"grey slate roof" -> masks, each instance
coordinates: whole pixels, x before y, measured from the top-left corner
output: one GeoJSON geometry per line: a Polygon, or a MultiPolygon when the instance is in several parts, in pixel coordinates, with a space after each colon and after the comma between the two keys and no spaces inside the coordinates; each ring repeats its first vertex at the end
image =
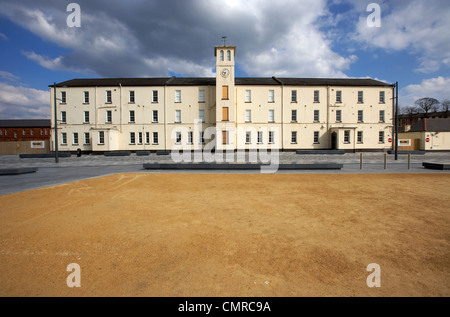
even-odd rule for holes
{"type": "MultiPolygon", "coordinates": [[[[200,86],[215,85],[216,80],[215,77],[163,77],[161,78],[104,78],[82,79],[74,79],[57,83],[57,87],[90,87],[121,86],[162,86],[166,85],[171,86],[200,86]]],[[[235,85],[274,85],[301,86],[370,86],[393,87],[393,85],[373,79],[365,78],[287,78],[267,77],[263,78],[253,77],[235,77],[235,85]]],[[[53,85],[49,85],[51,88],[53,85]]]]}
{"type": "Polygon", "coordinates": [[[380,81],[368,78],[281,78],[275,77],[285,85],[302,86],[302,85],[311,86],[376,86],[393,87],[394,85],[390,84],[380,81]]]}
{"type": "Polygon", "coordinates": [[[10,120],[0,120],[0,128],[21,128],[42,127],[50,127],[51,123],[50,119],[20,119],[14,120],[16,119],[12,119],[10,120]]]}
{"type": "Polygon", "coordinates": [[[411,125],[411,129],[406,132],[421,132],[425,131],[434,132],[450,132],[450,118],[428,118],[415,122],[411,125]]]}

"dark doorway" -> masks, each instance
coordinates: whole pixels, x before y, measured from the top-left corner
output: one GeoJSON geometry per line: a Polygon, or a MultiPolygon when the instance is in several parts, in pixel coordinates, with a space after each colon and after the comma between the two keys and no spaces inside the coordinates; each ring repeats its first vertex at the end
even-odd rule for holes
{"type": "Polygon", "coordinates": [[[332,150],[336,150],[337,148],[337,133],[335,132],[334,131],[331,135],[331,148],[332,150]]]}

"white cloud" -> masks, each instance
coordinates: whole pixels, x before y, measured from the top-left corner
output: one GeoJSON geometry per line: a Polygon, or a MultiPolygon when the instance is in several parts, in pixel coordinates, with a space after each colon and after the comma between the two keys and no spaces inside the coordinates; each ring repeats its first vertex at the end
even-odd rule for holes
{"type": "Polygon", "coordinates": [[[440,76],[435,78],[425,79],[419,84],[413,84],[409,85],[404,88],[400,89],[399,94],[399,106],[403,107],[413,105],[416,100],[422,98],[429,97],[434,98],[440,101],[446,99],[450,99],[450,93],[449,89],[450,85],[450,78],[440,76]]]}
{"type": "Polygon", "coordinates": [[[381,28],[367,26],[367,15],[361,15],[357,24],[354,39],[370,47],[376,47],[394,51],[405,51],[417,55],[419,64],[415,70],[424,73],[429,73],[437,71],[443,66],[449,66],[450,54],[450,43],[448,35],[448,31],[450,28],[450,6],[448,1],[433,1],[414,0],[410,1],[396,1],[389,2],[390,8],[385,2],[381,8],[381,28]]]}
{"type": "Polygon", "coordinates": [[[9,72],[5,71],[0,71],[0,78],[9,82],[16,82],[21,78],[9,72]]]}
{"type": "Polygon", "coordinates": [[[20,3],[0,0],[4,15],[45,40],[71,50],[58,57],[45,57],[38,51],[27,52],[26,56],[40,65],[53,70],[68,70],[108,77],[129,76],[167,76],[169,71],[186,76],[199,76],[210,75],[214,62],[212,46],[219,44],[221,35],[228,35],[228,44],[238,46],[237,62],[251,76],[273,76],[346,77],[344,72],[356,59],[356,55],[342,56],[331,49],[332,43],[320,29],[320,22],[330,16],[326,0],[241,1],[226,1],[220,6],[213,0],[131,2],[126,5],[118,1],[109,1],[107,6],[101,3],[90,1],[80,1],[82,23],[80,28],[67,28],[65,5],[55,6],[54,1],[41,1],[38,8],[34,1],[25,0],[20,3]]]}
{"type": "Polygon", "coordinates": [[[0,117],[6,119],[24,118],[25,117],[30,119],[39,118],[50,118],[50,110],[49,106],[50,102],[49,92],[41,90],[20,86],[15,86],[0,82],[0,117]]]}

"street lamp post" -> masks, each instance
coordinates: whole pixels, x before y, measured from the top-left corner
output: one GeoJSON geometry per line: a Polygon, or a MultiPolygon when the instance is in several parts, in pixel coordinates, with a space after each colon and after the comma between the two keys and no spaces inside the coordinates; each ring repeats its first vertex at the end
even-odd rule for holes
{"type": "Polygon", "coordinates": [[[396,94],[395,101],[395,145],[394,143],[395,151],[395,160],[398,160],[398,120],[398,80],[395,85],[396,91],[395,96],[396,94]]]}
{"type": "Polygon", "coordinates": [[[54,130],[55,138],[54,136],[55,152],[55,163],[59,163],[58,148],[58,140],[57,121],[57,108],[56,101],[57,103],[56,92],[56,82],[54,82],[54,130]]]}

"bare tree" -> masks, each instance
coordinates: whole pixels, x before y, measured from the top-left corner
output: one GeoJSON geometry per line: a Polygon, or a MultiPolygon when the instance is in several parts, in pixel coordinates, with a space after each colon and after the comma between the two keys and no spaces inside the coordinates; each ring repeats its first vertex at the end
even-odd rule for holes
{"type": "Polygon", "coordinates": [[[424,118],[427,118],[429,113],[434,112],[436,112],[438,108],[439,101],[433,98],[427,97],[426,98],[422,98],[415,101],[415,103],[420,111],[420,112],[424,113],[424,118]]]}
{"type": "Polygon", "coordinates": [[[409,123],[412,123],[413,119],[417,113],[418,114],[420,112],[417,106],[407,106],[400,109],[400,114],[409,119],[409,123]]]}
{"type": "Polygon", "coordinates": [[[448,112],[450,108],[450,100],[448,99],[446,99],[441,102],[441,108],[444,112],[444,115],[447,119],[448,115],[448,112]]]}

